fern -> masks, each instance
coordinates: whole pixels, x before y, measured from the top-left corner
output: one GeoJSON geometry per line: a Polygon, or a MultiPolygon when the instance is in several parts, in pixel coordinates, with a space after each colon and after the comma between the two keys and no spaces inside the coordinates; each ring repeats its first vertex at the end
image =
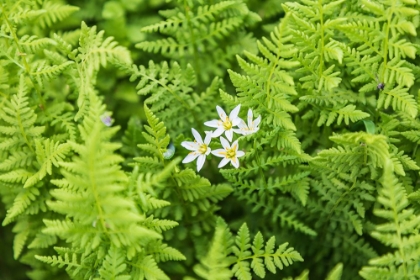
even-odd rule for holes
{"type": "Polygon", "coordinates": [[[406,194],[400,183],[393,173],[392,161],[387,161],[382,179],[382,183],[383,187],[380,191],[380,195],[377,201],[381,205],[374,210],[375,215],[384,220],[384,223],[376,225],[371,235],[389,247],[396,250],[382,255],[369,261],[369,265],[362,268],[360,274],[363,278],[368,279],[375,277],[379,277],[382,279],[395,279],[393,278],[407,279],[414,278],[419,275],[420,271],[418,267],[417,257],[419,248],[419,237],[418,228],[420,221],[419,215],[414,215],[413,210],[408,208],[409,204],[406,194]]]}
{"type": "Polygon", "coordinates": [[[141,42],[135,46],[148,52],[159,53],[176,61],[181,61],[181,65],[184,67],[188,64],[192,65],[199,79],[206,81],[210,80],[211,75],[217,75],[222,74],[222,67],[229,67],[235,53],[242,51],[248,43],[248,39],[242,30],[242,26],[249,26],[261,20],[259,16],[248,9],[243,0],[223,1],[217,1],[206,6],[202,1],[194,1],[184,3],[178,2],[173,9],[165,11],[162,15],[166,18],[166,20],[141,28],[145,32],[158,32],[168,36],[158,40],[141,42]]]}
{"type": "Polygon", "coordinates": [[[182,132],[189,131],[189,127],[194,123],[202,123],[210,118],[210,114],[203,114],[202,108],[216,106],[216,93],[221,84],[220,79],[216,78],[212,81],[211,85],[201,94],[193,93],[198,89],[196,75],[194,69],[188,64],[184,69],[177,63],[168,64],[164,62],[160,65],[156,64],[151,60],[147,68],[143,66],[138,67],[134,65],[130,67],[128,65],[118,64],[122,70],[131,74],[130,80],[133,81],[139,79],[137,86],[137,94],[147,96],[145,102],[156,115],[164,121],[173,137],[182,132]]]}
{"type": "Polygon", "coordinates": [[[194,271],[199,275],[205,279],[212,279],[211,277],[217,276],[217,279],[229,279],[234,275],[240,279],[252,279],[251,270],[259,277],[264,278],[266,274],[266,269],[272,273],[276,273],[276,267],[281,270],[297,261],[304,261],[299,253],[292,248],[287,248],[288,243],[281,244],[275,251],[275,237],[270,238],[264,246],[264,240],[260,232],[257,233],[252,243],[250,239],[248,227],[244,223],[239,230],[238,234],[235,239],[229,231],[225,222],[219,218],[217,222],[216,230],[214,238],[208,254],[202,261],[201,265],[195,267],[194,271]]]}
{"type": "Polygon", "coordinates": [[[414,279],[418,277],[420,192],[419,188],[420,124],[418,119],[419,59],[419,2],[411,0],[323,0],[281,1],[265,0],[87,1],[21,0],[2,2],[0,31],[0,216],[2,220],[0,268],[3,277],[13,279],[255,279],[414,279]],[[213,137],[207,147],[205,164],[196,172],[189,160],[186,143],[192,141],[191,128],[201,135],[209,133],[208,121],[224,117],[219,108],[238,110],[239,124],[231,138],[240,148],[239,165],[219,167],[220,159],[213,154],[221,145],[219,137],[213,137]]]}

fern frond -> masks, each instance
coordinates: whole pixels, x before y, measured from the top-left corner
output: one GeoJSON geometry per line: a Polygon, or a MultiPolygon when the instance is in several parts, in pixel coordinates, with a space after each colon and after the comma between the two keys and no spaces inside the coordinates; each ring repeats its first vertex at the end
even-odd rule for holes
{"type": "Polygon", "coordinates": [[[40,26],[43,28],[49,27],[50,26],[57,22],[62,20],[70,15],[75,12],[79,10],[79,8],[75,6],[67,5],[63,5],[63,4],[52,1],[41,1],[43,2],[42,9],[43,13],[38,17],[36,21],[39,22],[40,26]]]}
{"type": "Polygon", "coordinates": [[[375,275],[387,279],[397,278],[402,279],[408,279],[418,277],[419,271],[417,257],[420,253],[420,236],[418,230],[420,223],[420,216],[415,214],[412,208],[408,208],[409,204],[405,190],[401,185],[398,179],[393,173],[393,163],[389,160],[385,163],[382,181],[383,188],[379,190],[380,195],[378,199],[380,206],[373,211],[375,215],[385,220],[382,224],[376,225],[374,229],[371,233],[373,237],[389,247],[396,250],[386,253],[379,257],[371,259],[368,266],[363,267],[359,274],[366,279],[370,279],[375,275]]]}
{"type": "Polygon", "coordinates": [[[27,35],[25,35],[21,37],[19,41],[19,45],[21,46],[24,53],[34,53],[39,50],[47,47],[48,46],[53,46],[55,45],[55,41],[49,38],[39,38],[35,35],[31,36],[27,35]]]}
{"type": "Polygon", "coordinates": [[[37,198],[40,194],[40,192],[37,188],[33,187],[35,188],[21,189],[14,200],[13,205],[12,207],[8,209],[6,217],[3,222],[2,225],[6,225],[12,222],[13,222],[16,217],[24,212],[37,198]]]}
{"type": "Polygon", "coordinates": [[[27,94],[28,89],[23,75],[20,76],[18,93],[12,96],[11,101],[0,112],[0,117],[7,126],[4,125],[0,126],[0,133],[12,138],[17,137],[20,145],[26,145],[33,151],[34,147],[32,141],[41,135],[45,128],[40,126],[36,126],[35,123],[37,117],[32,109],[28,107],[29,104],[27,94]]]}
{"type": "Polygon", "coordinates": [[[51,65],[53,66],[46,65],[46,62],[43,62],[38,65],[37,65],[36,69],[33,69],[33,72],[29,73],[33,76],[34,76],[38,83],[42,86],[44,82],[44,80],[50,80],[62,73],[68,66],[75,63],[71,61],[67,61],[59,65],[51,65]]]}
{"type": "Polygon", "coordinates": [[[236,257],[232,270],[235,276],[242,280],[251,279],[250,266],[255,274],[260,277],[265,277],[265,266],[272,273],[276,273],[276,267],[282,270],[284,266],[288,266],[297,261],[303,261],[303,260],[299,253],[292,248],[288,248],[288,243],[281,244],[275,252],[274,250],[275,242],[275,238],[271,237],[263,250],[264,242],[261,233],[257,233],[251,246],[249,231],[245,223],[239,230],[235,242],[236,245],[232,249],[236,257]],[[262,259],[260,258],[264,258],[264,266],[262,259]]]}
{"type": "Polygon", "coordinates": [[[110,37],[103,39],[104,32],[102,31],[96,32],[96,27],[90,28],[82,21],[79,45],[77,56],[72,55],[77,63],[77,69],[79,76],[78,86],[79,92],[77,103],[79,110],[75,117],[76,120],[82,118],[89,110],[90,99],[94,91],[93,88],[93,81],[100,66],[105,67],[109,61],[118,62],[124,64],[131,64],[131,59],[130,54],[126,48],[120,46],[110,37]]]}
{"type": "Polygon", "coordinates": [[[125,256],[123,251],[112,245],[110,249],[109,249],[104,261],[103,261],[101,269],[99,269],[99,275],[104,279],[128,280],[132,277],[128,274],[127,267],[125,260],[125,256]]]}
{"type": "Polygon", "coordinates": [[[170,247],[158,240],[154,242],[152,242],[146,247],[147,254],[151,254],[157,262],[176,261],[186,260],[185,256],[177,250],[174,248],[170,247]]]}
{"type": "Polygon", "coordinates": [[[52,175],[52,165],[58,167],[59,165],[58,163],[62,161],[70,150],[70,145],[66,143],[62,144],[47,139],[43,141],[36,140],[35,143],[37,162],[40,166],[40,168],[35,174],[28,178],[24,185],[24,189],[32,186],[43,179],[47,174],[52,175]]]}
{"type": "Polygon", "coordinates": [[[137,279],[144,280],[142,279],[151,280],[156,279],[169,280],[170,278],[158,267],[156,262],[152,256],[146,256],[141,258],[140,258],[134,263],[132,263],[132,272],[131,276],[135,279],[137,279]]]}
{"type": "Polygon", "coordinates": [[[167,146],[169,145],[170,139],[169,135],[166,134],[166,128],[164,123],[159,121],[159,120],[148,107],[144,104],[144,109],[146,116],[147,120],[149,124],[144,126],[145,132],[142,132],[143,137],[149,144],[139,144],[138,147],[143,150],[151,154],[155,157],[159,159],[159,162],[163,162],[164,158],[163,159],[163,154],[166,150],[167,146]]]}
{"type": "Polygon", "coordinates": [[[99,121],[103,108],[97,99],[92,99],[93,103],[89,117],[85,119],[79,130],[84,143],[80,144],[70,142],[71,147],[79,156],[74,158],[71,162],[63,162],[59,164],[63,169],[62,173],[65,178],[61,180],[51,180],[60,188],[50,191],[56,200],[47,202],[49,206],[54,212],[65,213],[75,222],[65,227],[54,229],[57,224],[50,221],[46,230],[72,242],[74,247],[84,247],[88,246],[92,249],[98,247],[100,238],[105,238],[118,247],[132,244],[133,248],[139,249],[138,240],[143,237],[159,238],[158,234],[139,225],[142,218],[136,210],[133,201],[121,195],[128,180],[126,176],[117,165],[123,160],[113,152],[120,146],[109,142],[110,137],[115,133],[116,128],[108,128],[99,121]]]}
{"type": "Polygon", "coordinates": [[[242,32],[243,26],[249,26],[254,22],[261,20],[258,15],[250,11],[243,1],[231,1],[227,0],[206,5],[202,2],[177,3],[174,9],[164,12],[166,20],[141,28],[145,32],[159,32],[162,34],[171,36],[153,41],[147,41],[137,44],[136,47],[149,52],[161,53],[165,56],[181,62],[182,68],[191,63],[200,80],[208,81],[213,74],[218,72],[222,73],[220,64],[224,64],[229,67],[232,59],[235,54],[240,52],[247,46],[246,33],[242,32]],[[220,61],[220,57],[225,58],[220,61]]]}

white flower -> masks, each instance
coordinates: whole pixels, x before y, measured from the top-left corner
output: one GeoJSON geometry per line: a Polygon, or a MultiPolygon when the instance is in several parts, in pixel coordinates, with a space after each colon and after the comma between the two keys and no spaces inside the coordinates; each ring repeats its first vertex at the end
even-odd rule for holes
{"type": "Polygon", "coordinates": [[[255,133],[259,130],[259,127],[258,127],[261,121],[261,115],[259,115],[253,122],[253,113],[251,109],[249,109],[248,112],[247,119],[248,125],[246,125],[244,121],[241,118],[241,121],[238,125],[239,129],[239,132],[243,134],[243,135],[247,135],[255,133]]]}
{"type": "Polygon", "coordinates": [[[224,131],[226,136],[229,141],[232,141],[234,130],[235,132],[237,131],[233,129],[233,127],[238,125],[239,124],[241,120],[238,116],[240,108],[241,105],[238,105],[238,106],[234,108],[228,116],[225,112],[220,106],[216,106],[217,111],[221,120],[214,120],[208,121],[204,123],[205,125],[210,127],[217,128],[212,134],[212,137],[219,137],[224,131]]]}
{"type": "Polygon", "coordinates": [[[183,141],[181,144],[183,147],[191,151],[184,159],[181,163],[188,163],[198,158],[197,161],[197,173],[203,167],[206,157],[206,156],[210,154],[212,148],[208,147],[212,137],[212,133],[207,131],[205,132],[206,134],[205,138],[203,143],[202,138],[198,132],[193,128],[191,129],[194,136],[195,140],[194,142],[188,141],[183,141]]]}
{"type": "Polygon", "coordinates": [[[110,127],[112,125],[113,121],[113,120],[109,114],[105,113],[104,114],[100,116],[101,121],[107,126],[110,127]]]}
{"type": "Polygon", "coordinates": [[[235,168],[239,168],[239,162],[238,157],[242,157],[246,154],[242,151],[238,151],[238,140],[234,141],[231,146],[230,146],[228,141],[223,137],[219,137],[222,145],[224,149],[219,149],[212,151],[212,154],[218,157],[223,157],[222,161],[219,163],[218,168],[224,167],[227,163],[231,162],[232,164],[235,168]]]}

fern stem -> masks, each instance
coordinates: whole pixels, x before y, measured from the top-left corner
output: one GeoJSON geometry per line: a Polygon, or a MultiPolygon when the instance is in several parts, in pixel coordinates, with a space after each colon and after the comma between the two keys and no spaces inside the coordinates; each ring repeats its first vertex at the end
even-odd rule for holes
{"type": "Polygon", "coordinates": [[[400,253],[402,265],[404,273],[404,279],[409,279],[407,270],[406,259],[404,248],[404,242],[402,239],[402,231],[399,219],[398,220],[399,212],[399,207],[398,203],[395,199],[395,196],[390,196],[391,199],[392,197],[392,208],[394,224],[396,228],[396,233],[398,237],[398,250],[400,253]]]}
{"type": "Polygon", "coordinates": [[[390,1],[392,2],[392,6],[388,9],[391,11],[388,16],[387,18],[386,29],[383,47],[383,56],[384,62],[383,60],[384,68],[383,66],[384,71],[382,71],[382,74],[380,78],[380,82],[384,80],[383,72],[384,74],[385,69],[387,69],[388,55],[389,34],[391,22],[393,14],[393,6],[395,2],[396,1],[390,1]]]}
{"type": "Polygon", "coordinates": [[[357,179],[358,178],[354,178],[354,180],[352,186],[339,197],[336,201],[330,212],[328,217],[327,220],[328,221],[330,220],[332,215],[334,211],[345,197],[349,194],[350,194],[352,190],[356,187],[357,179]]]}
{"type": "MultiPolygon", "coordinates": [[[[95,205],[97,209],[100,222],[102,226],[102,228],[107,235],[109,235],[109,232],[108,232],[106,223],[104,219],[104,214],[101,205],[98,192],[97,184],[95,178],[95,174],[92,174],[91,170],[96,170],[96,164],[95,166],[96,159],[96,155],[91,155],[96,153],[99,150],[95,148],[91,148],[87,151],[89,151],[88,165],[90,186],[92,187],[92,193],[94,197],[95,201],[95,205]]],[[[98,137],[99,131],[98,126],[96,126],[95,131],[92,132],[98,137]]]]}
{"type": "MultiPolygon", "coordinates": [[[[272,77],[276,69],[276,67],[280,58],[280,51],[281,41],[280,39],[278,40],[279,44],[277,47],[278,49],[276,53],[276,60],[274,61],[270,70],[269,77],[268,75],[267,81],[265,85],[266,89],[266,94],[269,100],[270,98],[271,100],[270,91],[271,87],[271,83],[272,77]]],[[[288,15],[286,15],[286,16],[282,21],[279,30],[279,38],[281,38],[281,34],[284,23],[287,21],[288,17],[288,15]]]]}
{"type": "Polygon", "coordinates": [[[201,72],[196,46],[196,39],[194,34],[193,29],[191,25],[191,20],[189,12],[190,12],[190,9],[186,0],[184,0],[184,6],[185,14],[187,21],[187,25],[193,47],[194,65],[195,70],[197,74],[197,78],[201,76],[201,72]]]}
{"type": "Polygon", "coordinates": [[[320,19],[320,24],[321,32],[320,30],[321,38],[321,49],[320,53],[319,70],[319,77],[321,77],[323,73],[324,57],[324,39],[325,41],[324,34],[324,26],[323,13],[322,0],[318,0],[319,9],[320,19]]]}
{"type": "MultiPolygon", "coordinates": [[[[45,109],[45,102],[41,94],[41,91],[36,82],[31,75],[31,71],[30,66],[26,60],[24,55],[21,55],[21,59],[23,63],[25,71],[30,79],[35,89],[36,94],[37,94],[42,106],[41,107],[45,109]]],[[[3,17],[12,36],[16,46],[20,54],[24,53],[21,48],[19,42],[19,40],[10,23],[4,7],[4,3],[2,8],[3,16],[3,17]]],[[[20,63],[17,65],[21,67],[20,63]]]]}
{"type": "MultiPolygon", "coordinates": [[[[28,139],[26,134],[25,131],[24,127],[23,127],[21,118],[20,113],[18,113],[16,116],[18,121],[19,127],[21,134],[25,140],[26,143],[29,148],[32,152],[33,153],[35,154],[35,152],[31,144],[28,139]]],[[[19,112],[21,111],[17,111],[19,112]]]]}

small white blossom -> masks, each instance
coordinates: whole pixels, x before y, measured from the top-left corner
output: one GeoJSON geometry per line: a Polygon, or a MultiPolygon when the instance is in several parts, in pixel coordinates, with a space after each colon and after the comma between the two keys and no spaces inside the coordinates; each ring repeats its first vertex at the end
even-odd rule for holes
{"type": "Polygon", "coordinates": [[[205,132],[206,134],[204,141],[203,142],[202,138],[198,132],[193,128],[191,129],[194,136],[195,140],[194,142],[188,141],[183,141],[181,144],[183,147],[191,151],[184,159],[181,163],[188,163],[193,161],[193,160],[197,159],[197,172],[201,171],[200,170],[203,166],[205,162],[206,156],[210,154],[212,148],[208,147],[212,137],[212,133],[207,131],[205,132]]]}
{"type": "Polygon", "coordinates": [[[244,121],[241,118],[241,122],[238,124],[239,130],[238,132],[242,133],[243,135],[247,135],[255,133],[259,130],[259,127],[258,127],[261,121],[261,115],[259,115],[254,121],[253,118],[253,113],[251,109],[249,109],[248,112],[247,119],[248,125],[246,125],[244,121]]]}
{"type": "Polygon", "coordinates": [[[240,108],[241,105],[237,105],[231,112],[228,117],[225,112],[220,106],[216,106],[217,111],[221,120],[214,120],[208,121],[204,123],[206,126],[212,127],[217,129],[212,133],[212,137],[219,137],[224,131],[226,136],[229,141],[232,141],[233,136],[233,132],[236,131],[233,127],[238,125],[239,124],[241,120],[238,116],[240,108]]]}
{"type": "Polygon", "coordinates": [[[113,121],[113,120],[110,115],[109,115],[106,113],[104,113],[104,114],[100,116],[101,121],[107,126],[110,127],[112,125],[113,121]]]}
{"type": "Polygon", "coordinates": [[[230,162],[235,168],[239,168],[239,162],[238,157],[242,157],[246,154],[242,151],[238,151],[238,140],[234,141],[230,147],[230,145],[228,141],[223,137],[221,135],[220,139],[223,149],[219,149],[212,151],[212,154],[218,157],[223,157],[222,161],[219,163],[218,168],[220,168],[224,166],[230,162]]]}

